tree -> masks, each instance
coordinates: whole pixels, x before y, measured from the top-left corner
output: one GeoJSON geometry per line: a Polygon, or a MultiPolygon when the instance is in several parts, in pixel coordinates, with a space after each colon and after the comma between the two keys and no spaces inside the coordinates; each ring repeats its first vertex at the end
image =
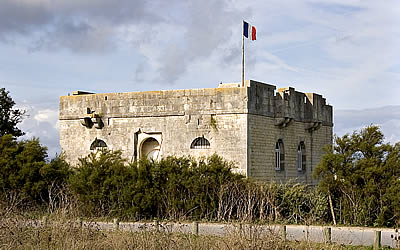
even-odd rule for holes
{"type": "Polygon", "coordinates": [[[392,191],[399,190],[400,167],[400,162],[399,145],[392,146],[384,143],[384,136],[379,127],[371,125],[363,129],[359,132],[355,131],[352,135],[347,134],[342,137],[336,137],[334,145],[328,148],[326,153],[317,167],[314,172],[314,177],[320,180],[319,187],[333,197],[333,205],[340,214],[339,222],[346,223],[362,225],[394,225],[400,218],[399,211],[394,209],[394,205],[400,198],[400,194],[392,191]]]}
{"type": "Polygon", "coordinates": [[[6,88],[0,88],[0,137],[5,135],[10,134],[16,137],[22,136],[24,134],[16,125],[22,121],[23,115],[26,113],[22,110],[18,109],[13,109],[15,103],[12,98],[8,94],[10,93],[4,89],[6,88]]]}
{"type": "Polygon", "coordinates": [[[15,195],[15,198],[21,201],[35,202],[39,204],[44,202],[48,202],[50,197],[49,188],[61,187],[66,181],[69,176],[70,172],[68,164],[60,157],[53,159],[50,163],[46,163],[47,153],[47,148],[41,145],[38,139],[24,140],[19,141],[9,134],[0,137],[0,199],[10,202],[10,195],[15,195]]]}

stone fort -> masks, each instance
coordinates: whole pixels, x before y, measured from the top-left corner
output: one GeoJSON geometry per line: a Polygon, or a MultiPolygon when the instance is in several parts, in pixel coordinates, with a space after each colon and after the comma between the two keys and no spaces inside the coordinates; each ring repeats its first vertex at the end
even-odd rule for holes
{"type": "Polygon", "coordinates": [[[60,96],[60,144],[68,162],[74,164],[78,162],[78,158],[83,157],[93,151],[103,148],[122,151],[123,157],[134,161],[144,157],[156,160],[169,155],[189,155],[197,157],[207,156],[216,153],[225,159],[236,163],[236,171],[254,179],[266,181],[286,182],[291,179],[308,184],[315,184],[312,178],[312,171],[322,158],[324,146],[332,143],[332,108],[321,95],[313,93],[301,93],[290,87],[276,90],[275,86],[251,80],[247,80],[244,85],[222,83],[216,88],[94,94],[88,92],[74,91],[72,96],[60,96]]]}

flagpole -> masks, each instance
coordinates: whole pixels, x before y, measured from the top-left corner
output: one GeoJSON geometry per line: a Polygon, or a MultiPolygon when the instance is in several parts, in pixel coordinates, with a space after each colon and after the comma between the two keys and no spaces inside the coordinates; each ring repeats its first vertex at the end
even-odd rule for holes
{"type": "Polygon", "coordinates": [[[242,23],[243,30],[242,33],[242,87],[244,87],[244,70],[245,62],[244,47],[244,20],[242,23]]]}

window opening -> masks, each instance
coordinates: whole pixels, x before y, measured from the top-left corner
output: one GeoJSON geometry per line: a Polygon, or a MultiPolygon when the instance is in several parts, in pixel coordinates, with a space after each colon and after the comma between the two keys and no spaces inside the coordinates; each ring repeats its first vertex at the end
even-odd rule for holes
{"type": "Polygon", "coordinates": [[[285,158],[283,142],[280,138],[276,143],[275,152],[275,170],[280,171],[284,170],[284,158],[285,158]]]}
{"type": "Polygon", "coordinates": [[[96,138],[92,143],[90,147],[90,150],[102,149],[107,147],[107,145],[103,140],[99,139],[96,138]]]}
{"type": "Polygon", "coordinates": [[[305,143],[302,141],[301,141],[298,146],[298,154],[297,167],[298,171],[305,171],[306,169],[306,156],[305,143]]]}
{"type": "Polygon", "coordinates": [[[199,137],[193,140],[193,142],[191,144],[190,148],[193,149],[205,149],[210,148],[210,142],[203,136],[204,137],[199,137]]]}

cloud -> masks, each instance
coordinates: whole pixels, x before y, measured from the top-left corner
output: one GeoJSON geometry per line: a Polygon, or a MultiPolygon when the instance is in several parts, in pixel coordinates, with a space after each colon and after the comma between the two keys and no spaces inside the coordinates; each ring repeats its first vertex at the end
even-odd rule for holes
{"type": "Polygon", "coordinates": [[[254,14],[264,26],[259,27],[260,39],[256,42],[263,43],[262,48],[281,60],[272,62],[258,49],[257,67],[253,74],[260,77],[267,75],[269,81],[273,80],[277,82],[291,82],[298,89],[322,93],[333,106],[343,109],[348,108],[363,108],[399,104],[398,97],[400,90],[398,86],[398,78],[394,73],[399,71],[397,58],[400,53],[400,32],[398,28],[400,21],[398,17],[400,9],[398,1],[388,1],[383,4],[373,1],[360,1],[332,0],[324,2],[310,0],[296,1],[285,0],[253,4],[248,3],[254,10],[254,14]],[[272,14],[261,18],[262,12],[267,9],[272,14]],[[280,66],[279,62],[284,62],[291,67],[285,69],[280,66]]]}
{"type": "MultiPolygon", "coordinates": [[[[207,59],[216,51],[229,44],[232,36],[231,25],[241,19],[241,12],[234,7],[232,2],[227,0],[221,1],[208,0],[202,1],[190,1],[184,2],[173,0],[167,2],[160,0],[151,1],[129,0],[119,0],[113,1],[105,0],[89,1],[67,0],[54,1],[46,0],[3,0],[0,12],[0,36],[2,41],[8,41],[12,40],[17,43],[27,44],[30,52],[67,50],[80,55],[98,53],[105,53],[117,50],[121,43],[131,42],[134,47],[149,61],[145,63],[154,67],[147,69],[154,72],[155,80],[173,83],[183,75],[191,64],[199,60],[207,59]]],[[[224,61],[230,60],[228,55],[224,61]]]]}
{"type": "Polygon", "coordinates": [[[58,27],[48,31],[38,39],[31,44],[29,48],[31,52],[42,50],[47,49],[45,50],[56,51],[65,48],[67,48],[75,53],[103,53],[111,51],[115,46],[114,42],[109,38],[114,36],[113,31],[107,27],[102,28],[91,26],[91,24],[84,22],[72,23],[74,22],[64,22],[56,26],[58,27]]]}
{"type": "Polygon", "coordinates": [[[125,25],[138,25],[143,22],[148,23],[157,23],[162,19],[152,5],[145,1],[135,0],[119,0],[113,1],[103,0],[89,1],[67,0],[54,1],[46,0],[2,0],[0,11],[0,40],[5,41],[16,41],[20,38],[28,40],[29,48],[34,51],[44,49],[67,49],[73,52],[79,53],[92,52],[103,52],[108,50],[111,44],[115,43],[115,37],[117,36],[118,28],[125,25]]]}
{"type": "Polygon", "coordinates": [[[351,133],[356,130],[360,130],[360,129],[372,124],[377,125],[381,128],[387,142],[393,143],[400,142],[400,106],[386,106],[371,109],[351,110],[335,110],[334,115],[334,131],[338,136],[342,136],[347,133],[351,133]]]}
{"type": "Polygon", "coordinates": [[[48,7],[48,1],[32,0],[34,1],[26,0],[1,0],[0,17],[0,36],[1,40],[9,41],[13,39],[13,35],[18,35],[25,36],[30,35],[36,31],[38,27],[42,27],[47,25],[54,17],[51,11],[48,7]]]}
{"type": "MultiPolygon", "coordinates": [[[[258,28],[258,39],[255,45],[249,46],[246,61],[249,70],[262,69],[255,64],[266,64],[269,70],[282,68],[280,79],[284,76],[286,70],[290,73],[297,72],[296,82],[303,84],[311,78],[333,91],[332,84],[341,81],[342,86],[352,85],[355,89],[366,83],[371,84],[389,70],[397,60],[395,51],[399,52],[400,36],[398,29],[399,21],[393,18],[400,14],[394,7],[396,3],[389,0],[387,4],[382,4],[371,1],[356,1],[334,0],[322,3],[314,0],[258,1],[246,2],[227,0],[182,1],[98,0],[61,0],[57,1],[45,0],[2,0],[2,7],[0,11],[0,41],[11,41],[25,45],[33,52],[48,51],[54,53],[65,50],[81,55],[115,52],[130,43],[130,49],[140,54],[141,58],[135,65],[146,65],[146,80],[152,82],[175,83],[183,77],[192,65],[216,55],[222,67],[228,67],[240,62],[240,46],[241,19],[247,19],[258,28]],[[306,53],[308,49],[314,50],[311,54],[306,53]],[[334,77],[326,80],[326,75],[334,77]],[[387,38],[388,34],[392,34],[391,39],[387,38]]],[[[217,65],[214,70],[223,70],[217,65]]]]}
{"type": "Polygon", "coordinates": [[[33,117],[38,123],[43,122],[49,122],[50,124],[54,124],[54,127],[57,128],[58,126],[58,112],[57,110],[45,109],[43,110],[38,110],[34,116],[33,117]]]}
{"type": "Polygon", "coordinates": [[[230,44],[232,36],[232,31],[230,28],[240,17],[241,12],[231,6],[228,1],[219,1],[207,0],[205,1],[189,1],[185,8],[187,22],[182,25],[183,32],[182,41],[173,40],[168,43],[167,47],[160,55],[157,59],[160,63],[160,67],[157,70],[161,78],[167,80],[167,82],[173,82],[186,72],[187,68],[193,63],[203,60],[208,60],[212,55],[220,50],[228,50],[230,54],[220,59],[226,63],[232,62],[232,52],[237,56],[237,51],[230,47],[227,48],[230,44]]]}
{"type": "Polygon", "coordinates": [[[26,134],[20,139],[31,139],[34,137],[40,139],[40,143],[48,148],[48,154],[50,159],[61,153],[61,149],[59,143],[59,129],[58,114],[58,110],[54,109],[38,109],[32,106],[27,105],[17,108],[26,110],[28,116],[17,126],[26,134]]]}

